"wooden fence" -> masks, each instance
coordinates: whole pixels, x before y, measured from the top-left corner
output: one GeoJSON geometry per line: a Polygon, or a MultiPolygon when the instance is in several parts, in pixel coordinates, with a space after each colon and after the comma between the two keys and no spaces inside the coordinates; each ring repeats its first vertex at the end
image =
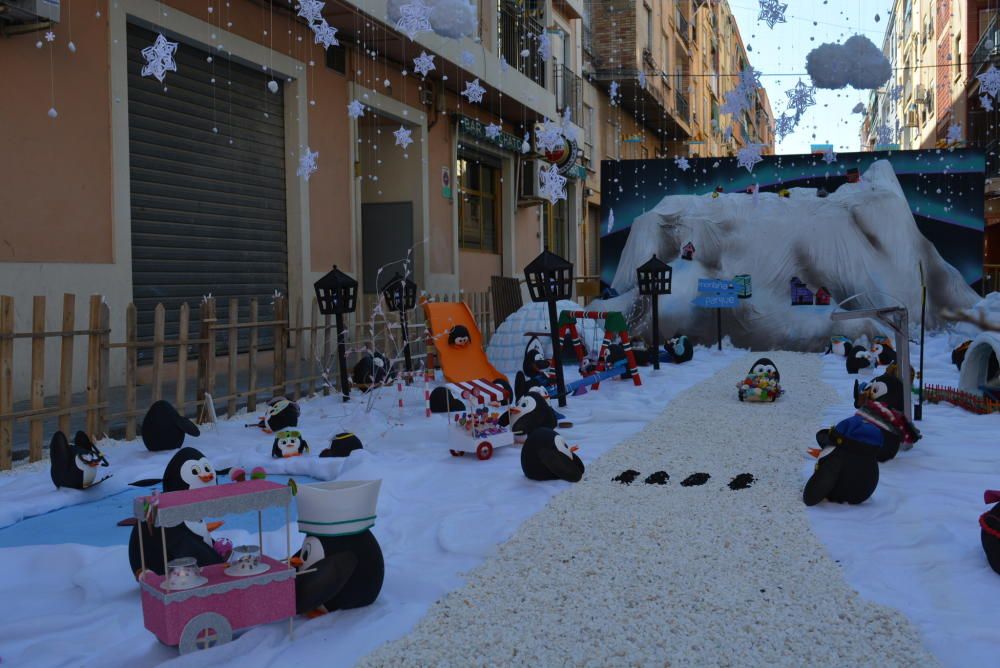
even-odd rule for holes
{"type": "MultiPolygon", "coordinates": [[[[76,329],[76,296],[68,293],[63,297],[61,329],[46,332],[46,297],[33,297],[31,332],[15,332],[13,297],[0,296],[0,470],[12,468],[16,424],[27,422],[28,460],[42,460],[47,427],[70,434],[72,414],[84,413],[83,429],[97,439],[116,430],[128,441],[137,437],[139,421],[151,402],[168,398],[180,413],[202,418],[208,395],[216,411],[233,417],[242,407],[252,414],[261,402],[279,394],[296,399],[320,393],[337,392],[336,332],[332,316],[321,316],[315,298],[308,305],[301,299],[274,298],[272,319],[261,320],[259,300],[250,300],[248,318],[240,321],[240,299],[205,299],[193,309],[186,303],[179,306],[177,337],[166,338],[166,309],[162,303],[155,307],[152,339],[139,338],[136,306],[130,303],[122,314],[124,341],[111,342],[111,314],[101,295],[90,296],[86,329],[76,329]],[[15,340],[30,339],[30,385],[27,393],[14,387],[15,365],[27,361],[14,353],[15,340]],[[50,338],[60,339],[58,391],[46,390],[46,339],[50,338]],[[73,393],[74,347],[79,337],[86,339],[85,391],[73,393]],[[273,346],[261,346],[261,333],[267,329],[273,334],[273,346]],[[239,332],[249,330],[249,344],[241,351],[239,332]],[[113,382],[110,371],[112,365],[124,369],[113,382]],[[149,364],[140,364],[140,351],[149,351],[149,364]],[[16,405],[13,397],[26,394],[28,399],[16,405]],[[175,353],[170,362],[165,361],[167,351],[175,353]]],[[[398,315],[387,311],[376,295],[359,295],[358,313],[348,317],[349,368],[365,350],[377,350],[402,365],[402,345],[398,315]]],[[[493,332],[489,293],[427,295],[431,301],[463,301],[468,304],[487,342],[493,332]]],[[[418,307],[408,315],[412,357],[421,365],[425,355],[423,311],[418,307]]]]}

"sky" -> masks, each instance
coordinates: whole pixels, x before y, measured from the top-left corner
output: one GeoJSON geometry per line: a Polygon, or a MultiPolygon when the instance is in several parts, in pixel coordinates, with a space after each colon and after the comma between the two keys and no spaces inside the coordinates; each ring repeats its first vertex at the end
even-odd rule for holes
{"type": "MultiPolygon", "coordinates": [[[[775,118],[786,110],[788,99],[784,92],[792,88],[800,78],[807,84],[812,84],[805,70],[806,55],[814,48],[824,42],[841,43],[855,34],[866,35],[880,50],[893,0],[786,0],[785,23],[776,23],[773,30],[757,19],[760,12],[758,0],[728,0],[735,17],[752,66],[764,74],[761,79],[768,94],[775,118]]],[[[848,87],[841,90],[815,90],[816,105],[806,110],[795,131],[776,145],[776,154],[809,153],[811,144],[833,144],[835,151],[859,151],[859,132],[863,116],[851,112],[858,102],[868,103],[869,92],[848,87]]]]}

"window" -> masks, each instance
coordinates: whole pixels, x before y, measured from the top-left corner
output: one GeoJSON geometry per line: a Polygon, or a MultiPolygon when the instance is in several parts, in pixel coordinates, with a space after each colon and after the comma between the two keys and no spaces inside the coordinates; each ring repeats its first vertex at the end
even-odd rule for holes
{"type": "Polygon", "coordinates": [[[957,79],[961,76],[961,36],[957,35],[954,39],[954,45],[952,57],[953,67],[953,76],[957,79]]]}
{"type": "Polygon", "coordinates": [[[459,210],[459,245],[461,249],[494,253],[498,253],[501,223],[500,188],[500,169],[483,163],[476,158],[459,156],[457,167],[457,178],[459,210]]]}
{"type": "Polygon", "coordinates": [[[584,142],[585,146],[584,155],[587,160],[591,160],[593,155],[594,135],[594,108],[584,103],[583,125],[584,133],[584,142]]]}
{"type": "Polygon", "coordinates": [[[566,231],[567,225],[566,200],[560,200],[555,204],[547,203],[543,204],[543,245],[552,252],[562,257],[566,256],[567,235],[566,231]]]}

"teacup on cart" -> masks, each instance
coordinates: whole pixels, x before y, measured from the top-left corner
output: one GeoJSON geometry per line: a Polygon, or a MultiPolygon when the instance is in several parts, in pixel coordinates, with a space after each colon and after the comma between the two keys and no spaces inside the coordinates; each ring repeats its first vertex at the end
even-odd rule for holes
{"type": "MultiPolygon", "coordinates": [[[[447,384],[445,386],[452,395],[462,400],[466,408],[462,411],[450,411],[445,414],[448,420],[448,444],[452,456],[462,456],[468,451],[473,451],[480,460],[489,460],[496,448],[513,445],[513,435],[509,427],[499,425],[499,418],[510,406],[512,395],[505,386],[481,379],[447,384]]],[[[448,402],[449,409],[452,402],[448,402]]]]}
{"type": "Polygon", "coordinates": [[[167,573],[162,576],[146,569],[142,528],[139,533],[142,570],[138,578],[145,627],[165,644],[178,647],[181,654],[230,642],[234,632],[267,623],[288,620],[290,634],[296,610],[295,585],[296,570],[287,563],[291,557],[290,506],[293,493],[289,486],[266,480],[253,480],[203,488],[163,493],[135,498],[134,517],[160,530],[167,573]],[[230,562],[199,567],[191,557],[168,561],[166,529],[187,522],[196,522],[205,518],[252,511],[258,512],[258,545],[236,547],[230,562]],[[262,554],[262,513],[264,509],[283,506],[285,510],[287,558],[282,562],[262,554]]]}

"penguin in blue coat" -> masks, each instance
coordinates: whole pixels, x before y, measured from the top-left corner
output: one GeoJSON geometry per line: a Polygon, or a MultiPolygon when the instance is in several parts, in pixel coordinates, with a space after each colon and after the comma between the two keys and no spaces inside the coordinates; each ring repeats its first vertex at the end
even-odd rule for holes
{"type": "Polygon", "coordinates": [[[879,478],[878,455],[883,443],[883,436],[879,429],[859,416],[853,416],[840,422],[834,427],[817,435],[817,441],[822,449],[809,451],[817,460],[815,469],[803,492],[803,501],[808,506],[813,506],[825,499],[837,503],[859,504],[870,498],[877,486],[879,478]]]}
{"type": "Polygon", "coordinates": [[[664,347],[669,356],[669,361],[679,364],[689,361],[693,358],[693,348],[687,336],[678,333],[664,344],[664,347]]]}

